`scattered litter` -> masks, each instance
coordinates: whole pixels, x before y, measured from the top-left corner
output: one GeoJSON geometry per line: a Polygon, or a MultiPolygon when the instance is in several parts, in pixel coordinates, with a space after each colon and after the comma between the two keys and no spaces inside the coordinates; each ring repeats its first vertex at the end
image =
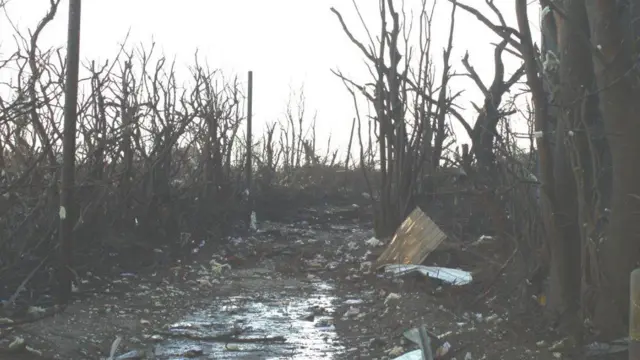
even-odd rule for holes
{"type": "MultiPolygon", "coordinates": [[[[414,328],[403,332],[403,336],[410,341],[418,345],[420,344],[420,336],[418,328],[414,328]]],[[[440,358],[448,354],[451,349],[451,344],[447,341],[446,341],[436,349],[435,356],[436,358],[440,358]]],[[[432,338],[438,340],[447,335],[442,335],[438,337],[432,335],[428,335],[432,338]]]]}
{"type": "Polygon", "coordinates": [[[564,338],[554,343],[549,347],[549,351],[554,352],[561,350],[565,348],[569,341],[569,339],[568,338],[564,338]]]}
{"type": "Polygon", "coordinates": [[[396,293],[389,293],[385,299],[384,302],[385,305],[388,305],[388,303],[398,300],[401,298],[401,295],[400,295],[396,293]]]}
{"type": "Polygon", "coordinates": [[[25,349],[26,345],[24,338],[20,337],[16,337],[8,346],[8,350],[11,352],[16,352],[25,349]]]}
{"type": "Polygon", "coordinates": [[[379,247],[384,245],[384,243],[380,240],[374,237],[372,237],[364,242],[371,247],[379,247]]]}
{"type": "MultiPolygon", "coordinates": [[[[436,351],[436,355],[435,353],[436,358],[439,358],[445,356],[449,352],[451,348],[451,344],[448,342],[444,342],[436,351]]],[[[466,354],[470,356],[470,353],[468,353],[466,354]]],[[[465,356],[465,360],[467,359],[467,356],[465,356]]]]}
{"type": "Polygon", "coordinates": [[[585,346],[585,356],[590,357],[601,357],[607,355],[619,353],[627,351],[629,346],[629,342],[628,338],[623,338],[608,343],[596,342],[589,344],[585,346]]]}
{"type": "Polygon", "coordinates": [[[372,262],[368,261],[367,261],[360,263],[360,271],[363,272],[367,273],[371,271],[372,266],[372,262]]]}
{"type": "Polygon", "coordinates": [[[110,351],[109,356],[107,360],[115,360],[115,356],[118,351],[122,338],[121,336],[116,336],[116,337],[112,343],[110,349],[110,351]]]}
{"type": "Polygon", "coordinates": [[[317,254],[316,257],[310,260],[306,261],[307,266],[311,268],[323,268],[325,263],[328,261],[320,254],[317,254]]]}
{"type": "Polygon", "coordinates": [[[32,315],[37,315],[42,314],[46,312],[46,309],[38,306],[29,306],[27,310],[27,314],[32,315]]]}
{"type": "Polygon", "coordinates": [[[43,352],[34,348],[31,347],[27,345],[25,348],[26,351],[40,357],[43,357],[43,352]]]}
{"type": "Polygon", "coordinates": [[[439,227],[417,206],[396,231],[396,232],[388,246],[376,261],[376,268],[382,267],[386,264],[396,264],[400,263],[409,264],[421,264],[429,254],[437,248],[444,240],[448,236],[438,228],[439,227]]]}
{"type": "Polygon", "coordinates": [[[457,269],[419,265],[390,264],[385,266],[385,272],[393,274],[395,276],[401,276],[409,273],[416,272],[428,277],[437,279],[452,285],[464,285],[469,284],[472,280],[472,276],[469,272],[457,269]]]}
{"type": "Polygon", "coordinates": [[[138,360],[145,359],[147,354],[143,351],[139,350],[133,350],[121,355],[114,358],[114,360],[138,360]]]}
{"type": "Polygon", "coordinates": [[[252,231],[256,231],[257,229],[257,217],[255,211],[253,211],[251,212],[250,221],[250,228],[252,231]]]}
{"type": "Polygon", "coordinates": [[[487,241],[493,240],[494,239],[493,236],[483,235],[481,235],[478,239],[471,244],[471,246],[476,246],[482,244],[487,241]]]}
{"type": "Polygon", "coordinates": [[[422,350],[421,349],[417,349],[404,354],[400,356],[398,356],[400,354],[393,354],[389,353],[390,356],[397,356],[392,360],[423,360],[422,350]]]}
{"type": "Polygon", "coordinates": [[[339,264],[338,262],[334,261],[330,262],[324,267],[329,270],[334,270],[338,268],[339,264]]]}
{"type": "Polygon", "coordinates": [[[345,318],[352,317],[357,315],[361,312],[360,311],[358,308],[351,306],[343,316],[345,318]]]}
{"type": "Polygon", "coordinates": [[[313,325],[317,328],[323,328],[332,329],[333,325],[333,320],[330,318],[323,318],[321,319],[320,319],[313,325]]]}
{"type": "Polygon", "coordinates": [[[200,278],[196,280],[196,283],[202,288],[212,288],[213,286],[213,285],[209,279],[205,278],[200,278]]]}
{"type": "Polygon", "coordinates": [[[349,299],[345,301],[344,304],[350,305],[354,305],[361,304],[364,302],[362,299],[349,299]]]}
{"type": "Polygon", "coordinates": [[[182,356],[190,358],[193,358],[198,357],[203,355],[203,351],[202,349],[198,347],[194,347],[194,348],[188,350],[183,353],[182,356]]]}
{"type": "Polygon", "coordinates": [[[225,269],[230,270],[231,270],[231,266],[229,264],[225,263],[223,264],[219,263],[215,260],[211,260],[209,264],[211,267],[212,272],[217,275],[222,275],[225,269]]]}
{"type": "Polygon", "coordinates": [[[391,349],[387,351],[388,355],[391,356],[397,356],[401,354],[405,350],[400,346],[396,346],[391,349]]]}

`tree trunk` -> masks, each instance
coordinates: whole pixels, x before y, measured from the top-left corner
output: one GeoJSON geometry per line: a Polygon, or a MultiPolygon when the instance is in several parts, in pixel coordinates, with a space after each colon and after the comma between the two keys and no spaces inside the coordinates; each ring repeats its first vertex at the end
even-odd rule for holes
{"type": "MultiPolygon", "coordinates": [[[[594,322],[605,338],[614,338],[624,334],[629,306],[629,273],[636,266],[640,249],[640,169],[637,158],[640,153],[640,122],[637,117],[640,112],[640,92],[634,65],[638,55],[635,42],[623,41],[628,37],[625,30],[630,28],[630,22],[622,23],[617,1],[603,0],[586,0],[588,14],[591,30],[592,45],[597,51],[594,57],[594,66],[598,87],[601,91],[601,105],[610,148],[613,169],[611,206],[612,205],[608,236],[600,247],[602,276],[594,322]]],[[[640,1],[633,0],[632,10],[638,11],[640,1]]]]}

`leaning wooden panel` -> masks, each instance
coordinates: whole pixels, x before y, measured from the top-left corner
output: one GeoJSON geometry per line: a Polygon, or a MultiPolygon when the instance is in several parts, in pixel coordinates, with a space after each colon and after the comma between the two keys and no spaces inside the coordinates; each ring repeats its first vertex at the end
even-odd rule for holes
{"type": "Polygon", "coordinates": [[[376,261],[376,269],[388,264],[421,264],[429,254],[437,248],[444,240],[446,236],[432,220],[417,206],[399,227],[396,231],[389,245],[376,261]]]}

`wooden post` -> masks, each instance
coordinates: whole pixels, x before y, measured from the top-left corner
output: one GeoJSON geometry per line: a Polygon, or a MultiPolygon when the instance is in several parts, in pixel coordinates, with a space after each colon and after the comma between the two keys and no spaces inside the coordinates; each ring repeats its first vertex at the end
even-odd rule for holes
{"type": "Polygon", "coordinates": [[[630,277],[630,301],[629,324],[629,360],[640,360],[640,268],[632,271],[630,277]]]}
{"type": "Polygon", "coordinates": [[[247,132],[246,137],[247,141],[246,158],[246,176],[248,215],[249,224],[251,225],[253,207],[251,190],[252,188],[252,108],[253,86],[253,75],[252,71],[248,71],[248,83],[247,106],[247,132]]]}
{"type": "Polygon", "coordinates": [[[59,301],[62,305],[68,303],[71,294],[73,274],[71,268],[73,244],[73,229],[75,222],[75,206],[73,197],[75,178],[76,127],[77,117],[77,103],[79,68],[80,26],[81,18],[81,0],[71,0],[69,6],[67,57],[67,64],[65,86],[64,122],[63,137],[63,160],[59,216],[60,220],[59,236],[60,248],[60,262],[58,271],[59,301]]]}

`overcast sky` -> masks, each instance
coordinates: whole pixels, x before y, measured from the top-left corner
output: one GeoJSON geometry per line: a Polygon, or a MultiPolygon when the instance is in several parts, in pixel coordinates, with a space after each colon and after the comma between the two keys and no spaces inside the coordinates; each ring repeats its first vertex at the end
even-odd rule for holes
{"type": "MultiPolygon", "coordinates": [[[[318,135],[325,139],[331,131],[336,142],[345,147],[354,113],[351,99],[340,81],[329,70],[338,69],[357,79],[367,79],[367,71],[360,52],[345,36],[335,16],[328,10],[333,6],[342,12],[347,23],[358,37],[364,39],[363,29],[350,0],[84,0],[82,6],[81,60],[103,60],[114,57],[130,29],[129,45],[150,44],[153,39],[167,56],[177,56],[177,65],[184,69],[192,63],[195,50],[215,68],[219,68],[229,75],[238,74],[244,79],[248,70],[254,71],[254,119],[258,125],[281,118],[291,90],[304,84],[307,99],[307,113],[318,112],[318,135]]],[[[457,24],[452,63],[454,70],[464,71],[460,61],[465,52],[469,51],[472,64],[488,84],[493,75],[493,43],[500,40],[474,17],[459,9],[456,20],[457,24]]],[[[6,10],[21,30],[33,29],[48,9],[49,0],[10,0],[6,10]]],[[[441,69],[441,49],[446,45],[451,5],[445,0],[438,0],[434,32],[435,64],[441,69]]],[[[58,15],[42,36],[41,46],[65,46],[68,1],[63,0],[58,15]]],[[[469,101],[482,99],[474,84],[459,76],[454,82],[454,89],[466,89],[466,94],[458,103],[468,109],[463,112],[470,120],[476,117],[469,101]]],[[[357,0],[363,16],[374,34],[378,28],[378,0],[357,0]]],[[[0,52],[4,58],[15,48],[10,36],[13,32],[2,13],[0,28],[0,52]]],[[[516,27],[514,0],[494,0],[511,26],[516,27]]],[[[530,22],[535,35],[538,31],[538,11],[534,1],[530,8],[530,22]]],[[[512,72],[520,63],[512,56],[506,55],[507,72],[512,72]]],[[[420,0],[405,0],[407,10],[418,11],[420,0]]],[[[479,9],[488,9],[482,0],[466,0],[467,4],[478,3],[479,9]]]]}

